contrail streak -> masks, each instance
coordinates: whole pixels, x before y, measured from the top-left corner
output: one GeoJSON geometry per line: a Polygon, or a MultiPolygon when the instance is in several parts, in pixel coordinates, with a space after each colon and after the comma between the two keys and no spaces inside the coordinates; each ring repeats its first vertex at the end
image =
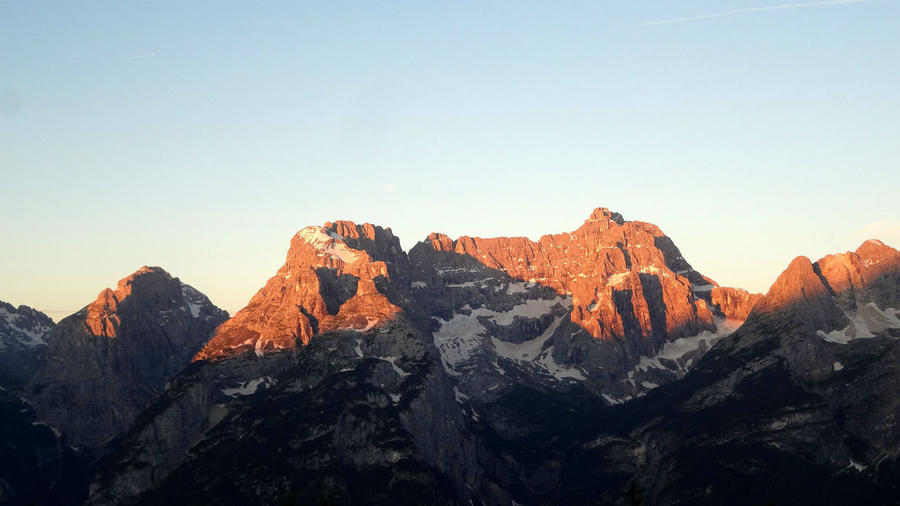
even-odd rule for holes
{"type": "Polygon", "coordinates": [[[783,10],[842,5],[866,2],[868,0],[825,0],[820,1],[797,3],[791,3],[769,6],[743,8],[734,10],[695,16],[676,18],[654,21],[642,22],[634,25],[644,27],[687,22],[719,18],[758,12],[783,10]]]}
{"type": "Polygon", "coordinates": [[[124,60],[128,61],[129,60],[133,60],[146,58],[153,57],[157,56],[157,53],[153,52],[151,53],[124,58],[124,60]]]}

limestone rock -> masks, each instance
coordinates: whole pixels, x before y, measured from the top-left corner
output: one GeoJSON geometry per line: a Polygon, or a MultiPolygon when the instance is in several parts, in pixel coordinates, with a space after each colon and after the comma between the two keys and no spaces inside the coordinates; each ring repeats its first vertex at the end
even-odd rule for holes
{"type": "Polygon", "coordinates": [[[25,395],[33,402],[40,418],[62,430],[73,444],[94,448],[128,428],[137,414],[168,380],[184,367],[209,338],[215,328],[227,318],[227,313],[216,308],[204,295],[157,267],[144,267],[119,282],[115,290],[106,289],[88,306],[61,321],[46,337],[48,345],[45,362],[26,387],[25,395]]]}

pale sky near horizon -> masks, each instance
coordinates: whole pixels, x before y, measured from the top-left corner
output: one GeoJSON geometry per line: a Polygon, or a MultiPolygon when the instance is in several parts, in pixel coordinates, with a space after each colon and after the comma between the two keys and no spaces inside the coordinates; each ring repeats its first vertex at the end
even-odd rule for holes
{"type": "Polygon", "coordinates": [[[724,285],[764,292],[794,256],[849,251],[871,236],[900,247],[900,205],[897,198],[900,120],[900,2],[894,0],[614,2],[267,2],[262,4],[206,2],[0,2],[0,301],[37,307],[58,319],[90,303],[100,291],[143,265],[160,265],[232,313],[241,308],[283,262],[291,235],[304,226],[341,218],[390,226],[407,249],[434,230],[454,236],[540,235],[574,230],[599,205],[661,226],[695,268],[724,285]]]}

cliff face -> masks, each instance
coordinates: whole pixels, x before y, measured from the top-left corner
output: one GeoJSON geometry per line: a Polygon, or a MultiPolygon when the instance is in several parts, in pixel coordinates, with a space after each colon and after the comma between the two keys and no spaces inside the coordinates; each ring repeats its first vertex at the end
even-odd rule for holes
{"type": "Polygon", "coordinates": [[[61,321],[46,337],[48,345],[45,362],[26,387],[25,394],[33,403],[40,418],[63,431],[72,444],[94,448],[123,431],[133,422],[135,416],[164,385],[166,381],[180,371],[207,340],[216,326],[227,318],[227,313],[213,306],[204,295],[157,267],[145,267],[118,282],[116,290],[107,289],[100,293],[96,300],[77,313],[61,321]]]}
{"type": "Polygon", "coordinates": [[[434,319],[435,342],[449,371],[461,375],[462,389],[468,395],[491,401],[484,389],[494,384],[508,385],[511,371],[524,371],[539,380],[562,383],[584,380],[593,391],[605,394],[608,402],[621,402],[678,377],[721,336],[739,326],[759,296],[742,290],[721,287],[692,268],[671,240],[653,224],[626,221],[621,215],[600,207],[574,232],[543,236],[537,242],[524,238],[452,238],[434,233],[411,250],[413,297],[434,319]]]}
{"type": "Polygon", "coordinates": [[[600,208],[595,210],[582,226],[570,233],[543,236],[536,242],[521,237],[485,239],[463,236],[453,242],[445,236],[433,234],[426,243],[434,252],[449,252],[473,258],[485,266],[502,272],[514,280],[529,282],[549,287],[561,295],[569,295],[572,299],[571,321],[579,325],[595,338],[613,339],[638,336],[679,337],[714,329],[713,316],[705,301],[694,298],[695,282],[702,279],[681,256],[674,244],[654,225],[640,222],[626,222],[620,214],[600,208]]]}
{"type": "Polygon", "coordinates": [[[339,329],[364,330],[383,323],[394,317],[401,310],[388,299],[395,294],[391,287],[393,280],[408,277],[407,261],[397,239],[387,230],[367,224],[361,225],[341,221],[320,227],[306,227],[292,238],[285,263],[247,305],[217,330],[216,334],[196,356],[196,360],[218,360],[252,351],[258,354],[293,348],[307,344],[316,335],[339,329]]]}

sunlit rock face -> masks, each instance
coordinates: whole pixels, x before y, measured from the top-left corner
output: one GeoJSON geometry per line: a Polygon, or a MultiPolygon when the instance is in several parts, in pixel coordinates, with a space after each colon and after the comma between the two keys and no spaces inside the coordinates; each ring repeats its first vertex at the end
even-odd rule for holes
{"type": "Polygon", "coordinates": [[[436,252],[446,252],[473,258],[485,266],[499,271],[512,279],[550,287],[558,293],[572,298],[571,321],[578,324],[595,338],[610,339],[639,336],[680,337],[714,329],[713,314],[706,301],[694,295],[706,291],[710,281],[702,277],[686,262],[672,242],[655,225],[641,222],[626,222],[621,215],[598,207],[582,226],[570,233],[543,236],[536,242],[523,237],[482,239],[464,236],[454,241],[443,235],[433,234],[425,244],[436,252]]]}
{"type": "Polygon", "coordinates": [[[390,230],[368,224],[357,225],[347,221],[303,228],[292,239],[285,263],[248,304],[220,328],[209,342],[196,356],[196,360],[218,360],[252,351],[259,355],[307,344],[316,335],[340,329],[366,330],[391,320],[401,309],[389,300],[401,297],[409,278],[408,259],[390,230]]]}
{"type": "Polygon", "coordinates": [[[670,239],[653,224],[627,221],[619,214],[600,207],[574,232],[544,236],[535,242],[525,237],[477,238],[464,236],[454,240],[442,234],[433,234],[411,250],[413,298],[434,318],[435,343],[449,373],[459,375],[464,394],[490,402],[495,391],[513,383],[522,371],[540,381],[563,384],[582,381],[612,404],[621,402],[680,376],[720,337],[738,327],[760,295],[718,285],[693,269],[670,239]]]}
{"type": "Polygon", "coordinates": [[[896,363],[896,267],[896,251],[868,242],[835,268],[803,258],[794,261],[765,297],[720,285],[696,272],[658,228],[598,208],[577,231],[540,238],[452,238],[434,233],[406,254],[388,229],[342,221],[303,229],[293,237],[285,264],[235,317],[219,327],[215,337],[149,406],[96,473],[87,504],[151,504],[204,502],[277,503],[305,502],[466,504],[619,504],[630,481],[642,490],[647,504],[723,504],[748,496],[748,504],[765,503],[766,483],[792,491],[775,472],[802,468],[818,483],[872,483],[870,498],[885,492],[869,477],[841,474],[845,469],[870,468],[896,448],[896,363]]]}
{"type": "MultiPolygon", "coordinates": [[[[795,504],[890,504],[896,501],[900,442],[900,396],[897,389],[900,367],[900,258],[897,251],[877,241],[867,241],[855,251],[827,256],[815,262],[801,256],[792,261],[750,313],[744,324],[706,353],[683,379],[662,387],[626,406],[628,421],[618,433],[599,427],[582,445],[616,444],[619,452],[594,453],[599,464],[591,473],[596,479],[626,469],[631,469],[607,494],[611,503],[628,481],[638,485],[646,497],[645,504],[761,504],[771,501],[795,504]],[[793,473],[804,475],[799,482],[793,473]]],[[[560,502],[579,502],[578,498],[597,497],[597,489],[572,481],[560,502]]],[[[586,452],[572,459],[591,459],[586,452]]]]}
{"type": "Polygon", "coordinates": [[[165,382],[184,367],[209,338],[216,327],[227,318],[227,313],[214,306],[204,295],[157,267],[144,267],[119,281],[115,290],[107,289],[100,293],[96,300],[80,311],[62,320],[46,337],[48,347],[44,364],[26,387],[25,394],[33,403],[40,417],[65,432],[73,444],[95,447],[126,429],[150,398],[163,387],[165,382]]]}
{"type": "Polygon", "coordinates": [[[304,346],[317,336],[339,330],[364,331],[382,326],[402,312],[431,334],[444,366],[451,375],[467,374],[461,387],[464,395],[492,397],[499,387],[510,384],[509,374],[523,371],[539,381],[560,384],[587,380],[591,388],[604,393],[611,402],[622,401],[682,375],[710,345],[741,322],[758,297],[743,290],[721,287],[692,268],[669,238],[653,224],[627,221],[619,214],[600,207],[574,232],[545,236],[534,242],[524,237],[482,239],[464,236],[454,240],[442,234],[432,234],[406,254],[388,228],[342,221],[304,228],[293,237],[285,263],[240,312],[222,326],[194,360],[219,360],[248,353],[260,355],[304,346]],[[484,387],[497,387],[487,395],[484,387]]]}
{"type": "MultiPolygon", "coordinates": [[[[221,491],[219,462],[225,453],[270,455],[281,451],[286,441],[306,458],[295,463],[300,472],[278,478],[278,487],[259,487],[272,477],[249,474],[241,489],[247,500],[272,502],[291,494],[313,500],[322,488],[296,476],[356,472],[360,469],[408,468],[401,486],[337,481],[347,497],[363,497],[376,504],[409,492],[426,502],[466,502],[470,498],[490,498],[491,503],[508,503],[517,493],[516,463],[497,455],[479,453],[479,439],[470,432],[476,425],[504,440],[513,435],[535,434],[552,428],[528,415],[512,414],[497,406],[518,402],[524,390],[552,402],[588,395],[592,406],[616,405],[682,376],[722,336],[735,329],[756,296],[717,285],[692,269],[672,242],[653,225],[628,221],[606,209],[597,209],[577,231],[530,240],[523,238],[451,238],[434,233],[406,254],[388,228],[342,221],[304,228],[292,237],[285,263],[245,307],[224,324],[167,391],[150,406],[91,486],[91,504],[119,504],[147,490],[177,490],[191,498],[190,482],[207,481],[213,498],[221,491]],[[273,420],[265,415],[274,406],[303,406],[303,410],[277,408],[273,420]],[[392,487],[391,497],[365,488],[392,487]],[[439,469],[440,479],[422,469],[439,469]],[[193,447],[204,439],[216,443],[193,447]]],[[[522,489],[545,490],[550,484],[542,478],[522,489]]]]}

